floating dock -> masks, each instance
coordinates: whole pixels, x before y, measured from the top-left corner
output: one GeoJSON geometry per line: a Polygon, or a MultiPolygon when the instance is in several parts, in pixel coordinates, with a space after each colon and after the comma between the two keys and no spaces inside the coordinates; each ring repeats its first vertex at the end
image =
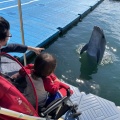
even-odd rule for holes
{"type": "Polygon", "coordinates": [[[97,96],[92,94],[86,94],[82,92],[79,91],[79,89],[73,86],[71,86],[71,89],[73,89],[74,93],[71,97],[71,100],[73,103],[78,105],[78,110],[76,110],[82,113],[78,118],[71,118],[70,115],[71,113],[69,112],[65,114],[62,118],[66,120],[120,120],[120,107],[117,107],[114,103],[110,101],[97,96]]]}
{"type": "MultiPolygon", "coordinates": [[[[22,10],[23,23],[24,33],[25,44],[28,46],[37,46],[42,47],[50,42],[56,38],[58,38],[60,34],[68,30],[72,26],[78,22],[82,19],[98,5],[104,0],[21,0],[22,10]]],[[[10,30],[13,37],[11,39],[10,43],[22,43],[22,39],[20,29],[20,23],[18,7],[18,1],[16,0],[1,0],[0,3],[0,16],[2,16],[10,22],[11,28],[10,30]]],[[[23,59],[23,54],[19,53],[12,53],[13,56],[17,56],[23,59]]],[[[31,53],[32,52],[27,52],[27,58],[31,53]]]]}

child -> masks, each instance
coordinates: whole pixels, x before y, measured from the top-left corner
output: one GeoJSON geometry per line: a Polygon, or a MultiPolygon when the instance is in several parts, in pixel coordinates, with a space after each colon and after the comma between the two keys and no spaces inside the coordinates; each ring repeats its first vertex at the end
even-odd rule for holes
{"type": "MultiPolygon", "coordinates": [[[[65,84],[60,81],[59,80],[54,73],[54,71],[56,67],[56,60],[54,56],[48,53],[42,53],[36,57],[34,64],[30,64],[24,67],[26,71],[29,75],[30,76],[33,83],[35,87],[38,98],[38,102],[39,106],[43,107],[46,103],[46,100],[48,105],[51,101],[47,101],[48,97],[48,93],[54,95],[56,95],[60,97],[66,96],[67,94],[66,90],[70,88],[69,86],[65,84]]],[[[34,106],[35,105],[35,101],[32,94],[33,93],[30,86],[28,84],[27,86],[24,93],[29,102],[34,106]]],[[[15,78],[19,76],[20,74],[23,78],[25,75],[25,73],[23,69],[21,69],[18,74],[17,74],[11,77],[14,78],[15,78]]],[[[71,92],[72,94],[72,91],[71,92]]]]}

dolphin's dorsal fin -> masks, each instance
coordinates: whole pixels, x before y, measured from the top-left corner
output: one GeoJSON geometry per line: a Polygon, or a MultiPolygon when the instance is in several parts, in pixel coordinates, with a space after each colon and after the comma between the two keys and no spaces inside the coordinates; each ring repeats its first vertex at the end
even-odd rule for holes
{"type": "Polygon", "coordinates": [[[88,49],[88,43],[81,49],[80,54],[80,55],[85,51],[88,49]]]}

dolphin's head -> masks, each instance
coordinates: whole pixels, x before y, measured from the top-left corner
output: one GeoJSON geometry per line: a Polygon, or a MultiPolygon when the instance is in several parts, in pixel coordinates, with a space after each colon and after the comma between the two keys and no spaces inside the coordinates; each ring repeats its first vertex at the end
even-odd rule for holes
{"type": "Polygon", "coordinates": [[[104,34],[103,29],[99,28],[101,27],[95,26],[94,25],[93,32],[94,36],[96,36],[95,39],[96,37],[100,39],[105,38],[104,34]]]}
{"type": "Polygon", "coordinates": [[[94,44],[96,46],[101,45],[105,45],[106,43],[105,35],[104,34],[103,29],[99,28],[101,27],[95,26],[94,27],[92,33],[91,38],[89,42],[90,43],[93,45],[94,44]]]}

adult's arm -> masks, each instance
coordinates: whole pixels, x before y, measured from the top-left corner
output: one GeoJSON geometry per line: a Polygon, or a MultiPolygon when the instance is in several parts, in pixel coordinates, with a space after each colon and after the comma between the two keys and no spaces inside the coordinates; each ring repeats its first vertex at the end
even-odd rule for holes
{"type": "Polygon", "coordinates": [[[6,47],[1,49],[1,52],[7,52],[5,53],[11,52],[15,52],[24,53],[28,50],[35,52],[36,54],[40,54],[41,51],[45,49],[44,48],[34,47],[24,45],[20,44],[8,44],[6,47]]]}
{"type": "Polygon", "coordinates": [[[17,52],[22,53],[26,52],[28,48],[27,47],[27,46],[20,44],[8,44],[7,46],[1,49],[1,52],[7,52],[5,53],[12,52],[17,52]]]}

